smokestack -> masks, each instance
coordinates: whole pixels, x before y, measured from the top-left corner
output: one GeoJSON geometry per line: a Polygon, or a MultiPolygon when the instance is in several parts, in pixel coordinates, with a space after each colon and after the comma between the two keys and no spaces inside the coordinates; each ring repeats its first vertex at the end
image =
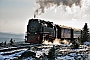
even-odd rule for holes
{"type": "Polygon", "coordinates": [[[34,15],[34,19],[36,17],[35,13],[34,15]]]}

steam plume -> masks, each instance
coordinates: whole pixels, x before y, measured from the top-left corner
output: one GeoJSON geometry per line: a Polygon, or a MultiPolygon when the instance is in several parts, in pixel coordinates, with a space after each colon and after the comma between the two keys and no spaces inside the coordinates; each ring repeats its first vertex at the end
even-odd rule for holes
{"type": "Polygon", "coordinates": [[[56,45],[61,45],[59,44],[63,43],[67,45],[71,42],[67,40],[63,40],[56,38],[57,39],[53,40],[53,43],[48,41],[49,40],[45,40],[44,39],[43,44],[47,44],[56,45]]]}
{"type": "Polygon", "coordinates": [[[36,17],[36,15],[40,15],[40,14],[45,12],[45,9],[47,9],[54,6],[59,7],[60,5],[72,7],[73,4],[77,5],[75,6],[80,6],[81,8],[81,0],[37,0],[36,2],[39,6],[38,7],[35,11],[34,17],[36,17]]]}

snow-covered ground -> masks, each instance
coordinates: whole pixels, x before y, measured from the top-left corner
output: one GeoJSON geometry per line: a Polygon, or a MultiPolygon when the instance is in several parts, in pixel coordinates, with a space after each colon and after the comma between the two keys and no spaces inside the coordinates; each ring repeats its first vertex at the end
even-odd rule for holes
{"type": "MultiPolygon", "coordinates": [[[[54,47],[55,49],[55,60],[79,60],[77,59],[84,60],[90,60],[90,46],[82,45],[81,44],[79,49],[72,49],[68,46],[65,46],[59,45],[54,47]]],[[[31,56],[27,57],[21,59],[23,60],[38,60],[36,59],[40,60],[44,60],[42,59],[48,60],[48,54],[49,50],[54,46],[52,45],[43,45],[41,46],[30,46],[30,47],[29,51],[33,52],[37,55],[34,57],[31,56]]],[[[19,59],[18,56],[19,58],[22,54],[23,53],[28,50],[26,49],[20,49],[11,51],[4,52],[0,52],[0,60],[9,59],[15,59],[15,58],[19,59]],[[4,54],[8,53],[12,53],[15,52],[14,54],[6,55],[4,54]]]]}
{"type": "Polygon", "coordinates": [[[17,49],[19,50],[15,50],[4,52],[0,52],[0,60],[9,59],[14,59],[20,56],[22,56],[20,55],[28,49],[17,49]]]}

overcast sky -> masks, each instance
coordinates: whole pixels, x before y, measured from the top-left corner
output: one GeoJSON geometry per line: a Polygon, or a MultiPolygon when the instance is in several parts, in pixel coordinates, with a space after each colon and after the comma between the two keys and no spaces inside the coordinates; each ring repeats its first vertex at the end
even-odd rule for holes
{"type": "MultiPolygon", "coordinates": [[[[34,12],[36,8],[35,1],[36,0],[0,0],[0,32],[7,32],[11,33],[24,34],[26,31],[27,24],[29,19],[32,18],[33,18],[34,12]]],[[[76,7],[68,8],[70,7],[65,8],[65,10],[60,7],[54,8],[55,7],[46,10],[44,14],[43,12],[38,18],[45,19],[45,20],[54,22],[55,24],[64,25],[77,28],[81,28],[79,29],[83,28],[84,24],[87,23],[88,23],[88,27],[90,28],[90,5],[86,5],[89,3],[87,2],[82,8],[76,7]],[[65,11],[66,10],[68,11],[65,11]]]]}

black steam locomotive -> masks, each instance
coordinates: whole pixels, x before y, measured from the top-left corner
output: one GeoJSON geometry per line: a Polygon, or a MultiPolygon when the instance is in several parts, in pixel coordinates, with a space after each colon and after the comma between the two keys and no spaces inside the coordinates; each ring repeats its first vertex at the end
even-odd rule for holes
{"type": "Polygon", "coordinates": [[[79,37],[81,33],[81,30],[80,29],[76,29],[69,27],[55,24],[52,22],[47,21],[38,19],[30,19],[27,26],[27,34],[26,32],[27,36],[25,36],[25,42],[27,43],[38,44],[42,43],[43,40],[47,40],[53,42],[54,39],[55,41],[55,38],[61,39],[61,40],[65,39],[69,40],[73,40],[79,37]]]}

